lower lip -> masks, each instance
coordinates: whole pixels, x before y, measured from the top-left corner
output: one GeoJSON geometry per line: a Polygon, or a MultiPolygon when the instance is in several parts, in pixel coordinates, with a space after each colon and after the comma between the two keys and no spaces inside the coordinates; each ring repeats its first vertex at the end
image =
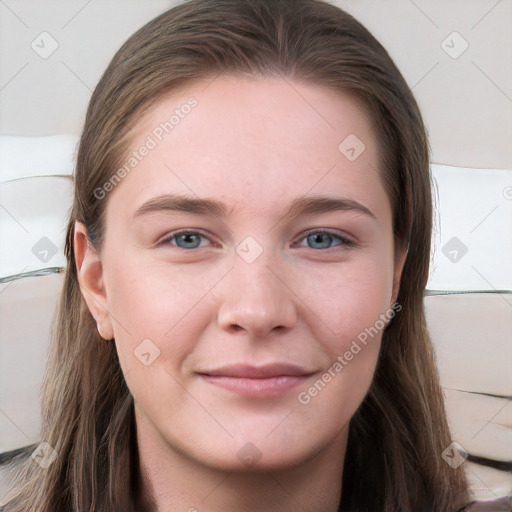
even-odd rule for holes
{"type": "Polygon", "coordinates": [[[264,378],[245,378],[222,376],[200,375],[204,380],[209,383],[246,397],[257,398],[268,398],[280,395],[300,385],[305,383],[311,376],[283,376],[264,378]]]}

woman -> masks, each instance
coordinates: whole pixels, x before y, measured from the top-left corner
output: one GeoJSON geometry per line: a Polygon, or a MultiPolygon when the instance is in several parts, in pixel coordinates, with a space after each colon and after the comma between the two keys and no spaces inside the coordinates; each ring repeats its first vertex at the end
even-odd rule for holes
{"type": "Polygon", "coordinates": [[[428,142],[418,107],[406,83],[382,46],[353,18],[334,6],[315,0],[192,0],[164,13],[134,34],[116,54],[92,95],[80,143],[75,174],[75,196],[67,233],[67,269],[44,390],[42,443],[18,471],[6,511],[276,510],[341,511],[459,511],[469,501],[462,468],[452,469],[441,456],[451,441],[423,309],[430,253],[431,209],[428,142]]]}

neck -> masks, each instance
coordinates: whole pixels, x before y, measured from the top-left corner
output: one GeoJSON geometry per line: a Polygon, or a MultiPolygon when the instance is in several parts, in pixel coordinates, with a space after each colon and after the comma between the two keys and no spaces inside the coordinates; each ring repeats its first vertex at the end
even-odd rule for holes
{"type": "Polygon", "coordinates": [[[231,510],[239,512],[290,512],[303,509],[312,512],[337,512],[339,508],[344,457],[348,431],[347,425],[340,433],[333,444],[325,447],[312,458],[291,468],[268,472],[242,472],[226,471],[206,466],[173,450],[162,440],[146,434],[137,429],[137,439],[140,465],[138,509],[147,512],[213,512],[231,510]]]}

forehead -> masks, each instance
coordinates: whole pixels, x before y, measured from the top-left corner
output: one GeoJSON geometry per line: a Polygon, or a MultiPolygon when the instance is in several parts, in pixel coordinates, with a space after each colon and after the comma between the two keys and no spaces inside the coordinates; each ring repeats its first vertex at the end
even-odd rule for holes
{"type": "Polygon", "coordinates": [[[353,97],[316,85],[277,78],[257,78],[221,76],[209,81],[198,81],[160,100],[133,127],[128,153],[120,165],[128,170],[108,201],[133,210],[152,197],[168,193],[183,193],[200,197],[216,197],[235,209],[239,205],[249,212],[260,212],[311,192],[322,194],[337,192],[356,200],[373,202],[376,209],[386,209],[386,199],[379,175],[377,144],[365,111],[353,97]]]}

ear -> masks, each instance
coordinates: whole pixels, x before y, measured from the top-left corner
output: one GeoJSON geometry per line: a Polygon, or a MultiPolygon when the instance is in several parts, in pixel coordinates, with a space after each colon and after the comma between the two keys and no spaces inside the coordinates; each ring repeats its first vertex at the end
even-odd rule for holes
{"type": "Polygon", "coordinates": [[[74,232],[74,252],[77,274],[80,288],[89,310],[96,321],[100,335],[106,340],[113,339],[114,335],[110,316],[107,309],[107,299],[103,276],[103,267],[99,255],[90,242],[87,235],[87,228],[81,223],[76,220],[74,232]]]}
{"type": "Polygon", "coordinates": [[[395,252],[395,257],[393,279],[393,286],[390,306],[391,308],[396,301],[398,296],[403,268],[407,257],[408,251],[408,246],[399,246],[395,252]]]}

